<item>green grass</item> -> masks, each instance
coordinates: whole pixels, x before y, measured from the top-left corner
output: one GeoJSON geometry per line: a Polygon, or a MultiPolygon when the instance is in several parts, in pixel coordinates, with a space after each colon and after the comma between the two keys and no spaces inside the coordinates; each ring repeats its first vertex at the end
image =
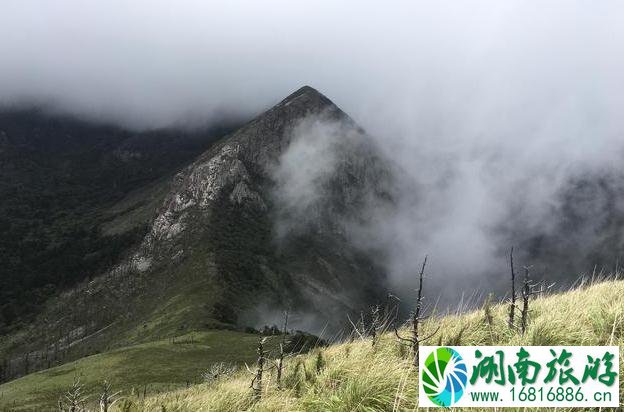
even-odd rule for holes
{"type": "Polygon", "coordinates": [[[93,400],[103,380],[107,380],[112,383],[115,390],[123,390],[126,395],[133,393],[142,394],[145,389],[147,394],[184,387],[189,383],[196,384],[201,381],[201,373],[207,370],[213,363],[223,361],[235,363],[254,362],[258,336],[231,331],[216,330],[205,332],[197,332],[178,337],[175,344],[170,339],[126,347],[88,357],[53,368],[28,375],[0,386],[0,410],[31,410],[35,411],[54,410],[59,396],[71,386],[75,377],[79,377],[93,400]]]}
{"type": "MultiPolygon", "coordinates": [[[[392,334],[385,334],[374,348],[369,339],[339,344],[305,355],[289,359],[282,389],[277,389],[274,372],[266,374],[261,401],[255,401],[249,387],[251,378],[248,372],[242,371],[233,377],[210,383],[153,395],[145,399],[130,396],[126,400],[126,411],[242,411],[404,411],[415,410],[417,406],[417,378],[412,365],[411,354],[401,350],[392,334]],[[324,366],[317,368],[320,351],[324,366]]],[[[445,345],[597,345],[612,344],[624,347],[624,281],[609,281],[532,301],[529,327],[524,337],[510,330],[506,323],[508,306],[498,305],[492,306],[493,324],[489,326],[483,309],[457,316],[453,315],[432,319],[425,323],[423,334],[429,334],[440,324],[440,333],[429,343],[445,345]]],[[[520,410],[539,410],[529,408],[520,410]]]]}

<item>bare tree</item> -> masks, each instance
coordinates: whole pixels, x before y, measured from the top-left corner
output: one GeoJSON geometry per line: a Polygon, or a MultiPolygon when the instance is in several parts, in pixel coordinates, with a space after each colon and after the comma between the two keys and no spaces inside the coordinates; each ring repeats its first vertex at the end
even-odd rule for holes
{"type": "Polygon", "coordinates": [[[84,394],[84,385],[81,384],[79,377],[76,377],[73,383],[71,388],[64,394],[59,398],[58,403],[58,407],[60,412],[85,412],[85,403],[87,398],[84,394]]]}
{"type": "Polygon", "coordinates": [[[521,322],[520,329],[522,336],[526,331],[528,324],[529,301],[531,296],[543,293],[550,288],[555,284],[551,284],[547,286],[543,284],[538,288],[539,285],[535,283],[531,283],[530,276],[530,266],[524,266],[524,275],[522,293],[523,305],[521,313],[521,322]]]}
{"type": "Polygon", "coordinates": [[[385,300],[385,303],[382,311],[382,306],[378,304],[370,307],[370,324],[368,328],[363,327],[363,333],[366,332],[372,339],[372,346],[374,347],[377,343],[379,339],[388,329],[394,325],[398,314],[398,304],[391,305],[393,301],[398,302],[401,300],[392,294],[388,293],[385,300]]]}
{"type": "Polygon", "coordinates": [[[257,354],[258,356],[256,364],[256,370],[252,372],[246,364],[247,369],[254,377],[251,382],[250,387],[254,393],[254,397],[256,400],[260,400],[262,395],[262,381],[264,372],[270,370],[270,368],[264,368],[267,363],[267,355],[265,351],[264,345],[266,341],[267,337],[262,337],[259,341],[257,348],[257,354]]]}
{"type": "Polygon", "coordinates": [[[287,309],[284,313],[284,320],[282,334],[282,339],[279,345],[279,357],[277,363],[277,372],[276,379],[278,388],[281,388],[281,381],[283,369],[283,364],[285,356],[285,352],[284,347],[286,343],[289,311],[287,309]]]}
{"type": "Polygon", "coordinates": [[[414,355],[414,359],[413,363],[417,371],[418,370],[419,364],[419,347],[420,343],[429,339],[437,333],[439,329],[439,327],[431,334],[423,338],[420,337],[419,332],[420,322],[425,319],[421,316],[423,296],[423,281],[427,260],[427,256],[425,256],[419,275],[419,284],[417,292],[417,298],[416,305],[411,317],[412,335],[410,338],[401,337],[396,326],[394,330],[395,334],[399,341],[410,346],[411,346],[414,355]]]}
{"type": "Polygon", "coordinates": [[[509,313],[509,318],[508,323],[510,328],[514,328],[514,323],[516,304],[515,278],[514,264],[513,259],[513,247],[511,247],[510,254],[510,258],[511,280],[511,299],[509,313]]]}
{"type": "Polygon", "coordinates": [[[361,336],[365,336],[367,335],[365,318],[364,317],[364,312],[362,311],[360,311],[360,318],[358,322],[358,326],[357,326],[359,333],[361,336]]]}
{"type": "Polygon", "coordinates": [[[108,412],[110,407],[112,407],[116,402],[120,400],[119,395],[122,391],[112,392],[112,386],[109,382],[105,380],[102,385],[102,391],[99,398],[100,412],[108,412]]]}

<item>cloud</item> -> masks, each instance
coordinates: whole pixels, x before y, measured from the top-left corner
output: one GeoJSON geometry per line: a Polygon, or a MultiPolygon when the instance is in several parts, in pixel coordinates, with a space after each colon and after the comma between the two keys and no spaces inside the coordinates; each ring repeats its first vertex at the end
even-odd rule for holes
{"type": "MultiPolygon", "coordinates": [[[[305,83],[324,92],[369,132],[403,174],[398,213],[382,210],[370,220],[395,255],[390,268],[397,285],[403,284],[425,253],[431,254],[431,269],[441,289],[449,279],[488,280],[479,274],[506,271],[503,249],[532,235],[551,235],[560,229],[567,186],[585,176],[611,175],[622,163],[624,84],[620,79],[624,69],[624,26],[620,21],[624,3],[617,1],[548,0],[543,2],[470,0],[462,2],[418,1],[333,1],[295,2],[283,0],[222,2],[145,0],[122,1],[64,0],[4,0],[0,5],[0,103],[44,103],[51,109],[143,128],[206,122],[229,113],[248,115],[261,111],[305,83]]],[[[301,163],[307,172],[283,178],[311,193],[321,175],[306,168],[306,157],[323,158],[329,168],[333,161],[320,134],[311,142],[296,143],[283,160],[301,163]]],[[[598,191],[588,208],[604,216],[604,191],[598,191]]],[[[283,195],[292,202],[310,202],[310,197],[292,198],[286,184],[283,195]]],[[[581,231],[584,237],[601,229],[590,224],[581,231]]]]}
{"type": "MultiPolygon", "coordinates": [[[[474,132],[496,109],[500,123],[508,116],[529,120],[545,108],[550,114],[561,104],[591,98],[600,105],[606,97],[619,100],[617,79],[622,67],[621,38],[623,30],[616,20],[623,7],[620,2],[550,1],[537,4],[515,1],[496,3],[474,0],[452,5],[433,1],[397,1],[390,4],[368,1],[343,1],[291,2],[286,0],[213,2],[148,0],[121,1],[67,0],[5,0],[0,6],[0,95],[3,101],[44,101],[59,109],[126,122],[141,127],[155,127],[181,121],[199,121],[225,110],[253,113],[277,101],[302,84],[311,84],[326,93],[363,123],[374,123],[382,114],[391,117],[392,132],[418,130],[423,134],[447,133],[460,126],[474,132]]],[[[386,130],[389,123],[365,125],[386,130]]],[[[455,136],[455,144],[465,137],[455,136]]]]}
{"type": "Polygon", "coordinates": [[[277,221],[277,234],[281,237],[293,231],[304,230],[314,220],[318,219],[318,208],[328,196],[326,192],[326,187],[331,177],[335,175],[337,163],[337,147],[339,140],[344,136],[347,140],[352,131],[342,127],[340,123],[314,116],[304,119],[289,133],[292,135],[290,144],[280,157],[279,162],[272,174],[272,178],[275,182],[275,190],[273,194],[279,206],[279,215],[277,221]]]}

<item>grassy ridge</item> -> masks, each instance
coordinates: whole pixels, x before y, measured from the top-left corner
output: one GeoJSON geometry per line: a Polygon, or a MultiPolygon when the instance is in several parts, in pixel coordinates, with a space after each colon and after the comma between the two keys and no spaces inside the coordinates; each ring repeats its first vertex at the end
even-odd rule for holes
{"type": "Polygon", "coordinates": [[[148,394],[187,386],[187,382],[195,384],[201,381],[200,374],[208,369],[212,363],[223,361],[238,363],[254,361],[258,335],[220,330],[205,332],[197,332],[178,337],[173,341],[169,339],[121,348],[112,351],[83,358],[77,361],[28,375],[0,386],[0,410],[28,410],[36,411],[55,410],[56,401],[72,384],[75,377],[79,377],[91,399],[95,399],[95,395],[99,390],[101,384],[105,379],[112,383],[115,390],[122,389],[125,394],[136,393],[142,394],[144,389],[148,394]]]}
{"type": "MultiPolygon", "coordinates": [[[[411,365],[411,355],[401,348],[391,334],[385,334],[374,348],[368,340],[339,344],[302,356],[288,359],[283,390],[276,389],[274,373],[267,373],[261,401],[255,401],[249,388],[251,377],[245,370],[228,379],[152,396],[144,400],[130,397],[126,401],[126,410],[141,411],[239,411],[243,410],[262,411],[393,411],[414,410],[417,405],[417,379],[411,365]]],[[[566,293],[536,299],[531,305],[530,325],[524,337],[510,331],[506,323],[508,306],[496,305],[491,308],[493,323],[489,325],[483,309],[459,316],[452,315],[430,320],[424,326],[424,334],[431,332],[440,324],[440,332],[430,343],[446,345],[600,345],[609,344],[624,346],[624,281],[609,281],[572,290],[566,293]]]]}

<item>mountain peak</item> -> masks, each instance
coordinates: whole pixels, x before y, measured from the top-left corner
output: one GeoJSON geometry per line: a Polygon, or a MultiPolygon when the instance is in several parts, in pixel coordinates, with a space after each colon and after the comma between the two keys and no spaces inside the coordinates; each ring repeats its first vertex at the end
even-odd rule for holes
{"type": "Polygon", "coordinates": [[[289,106],[297,101],[297,105],[303,105],[321,107],[327,107],[331,106],[335,107],[335,104],[328,98],[317,90],[307,85],[304,85],[281,101],[276,107],[289,106]]]}
{"type": "Polygon", "coordinates": [[[297,97],[297,96],[306,94],[309,95],[317,95],[321,97],[326,98],[324,95],[314,88],[308,85],[304,85],[298,89],[290,95],[284,100],[286,100],[292,97],[297,97]]]}

